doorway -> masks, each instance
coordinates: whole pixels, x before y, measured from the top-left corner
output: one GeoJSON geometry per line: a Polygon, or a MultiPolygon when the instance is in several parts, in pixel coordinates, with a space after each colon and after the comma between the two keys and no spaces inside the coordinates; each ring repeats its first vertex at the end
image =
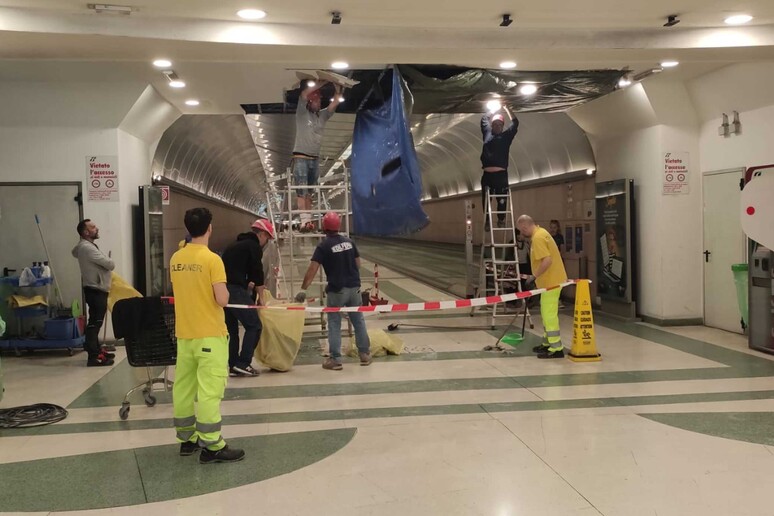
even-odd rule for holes
{"type": "Polygon", "coordinates": [[[736,333],[743,333],[731,269],[732,264],[746,263],[745,239],[740,220],[740,182],[744,175],[744,168],[703,173],[703,180],[704,296],[704,320],[706,326],[717,328],[736,333]]]}

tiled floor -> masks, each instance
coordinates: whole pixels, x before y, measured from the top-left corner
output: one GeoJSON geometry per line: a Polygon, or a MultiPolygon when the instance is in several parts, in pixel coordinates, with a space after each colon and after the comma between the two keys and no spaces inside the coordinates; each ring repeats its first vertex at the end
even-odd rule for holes
{"type": "MultiPolygon", "coordinates": [[[[658,328],[643,324],[624,324],[597,317],[596,335],[603,362],[538,361],[529,350],[538,337],[530,337],[510,354],[483,352],[482,347],[495,341],[499,331],[488,331],[484,317],[471,318],[465,313],[445,313],[419,319],[416,314],[368,316],[369,329],[382,329],[395,322],[436,326],[432,328],[401,327],[396,333],[405,341],[406,354],[376,359],[367,369],[349,361],[340,373],[320,369],[319,339],[306,336],[296,367],[288,373],[263,372],[259,378],[231,379],[223,407],[225,437],[248,450],[248,459],[235,465],[199,466],[195,457],[178,457],[171,427],[171,397],[163,392],[152,409],[135,398],[128,421],[119,421],[117,411],[124,393],[143,373],[128,366],[120,347],[117,365],[110,369],[85,369],[83,357],[38,353],[30,357],[2,356],[7,394],[0,407],[48,401],[69,407],[69,418],[58,424],[34,429],[0,430],[0,511],[47,514],[174,515],[541,515],[558,516],[719,515],[774,515],[769,486],[774,479],[774,363],[770,357],[747,350],[744,337],[705,328],[658,328]]],[[[383,296],[399,301],[449,299],[449,295],[383,266],[379,270],[383,296]]],[[[560,322],[567,341],[571,322],[568,310],[560,322]]]]}

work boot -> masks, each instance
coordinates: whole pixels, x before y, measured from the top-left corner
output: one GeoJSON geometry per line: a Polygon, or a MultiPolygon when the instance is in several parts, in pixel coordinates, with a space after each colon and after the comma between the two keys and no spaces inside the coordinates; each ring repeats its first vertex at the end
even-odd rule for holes
{"type": "Polygon", "coordinates": [[[244,450],[240,449],[232,449],[227,445],[223,448],[216,451],[212,451],[206,448],[202,449],[199,459],[200,464],[237,462],[243,460],[245,456],[244,450]]]}
{"type": "Polygon", "coordinates": [[[553,359],[564,358],[565,356],[563,349],[560,348],[552,351],[551,348],[547,348],[545,351],[541,352],[537,355],[537,358],[542,359],[553,359]]]}
{"type": "Polygon", "coordinates": [[[534,346],[532,349],[533,353],[540,353],[548,350],[549,349],[549,345],[545,344],[539,344],[541,345],[534,346]]]}
{"type": "Polygon", "coordinates": [[[368,353],[359,353],[360,363],[361,366],[367,366],[371,364],[372,362],[372,357],[370,352],[368,353]]]}
{"type": "Polygon", "coordinates": [[[325,361],[322,365],[323,369],[332,370],[342,370],[343,368],[342,364],[339,362],[331,358],[329,358],[325,360],[325,361]]]}
{"type": "Polygon", "coordinates": [[[505,226],[505,220],[498,220],[497,223],[497,227],[500,228],[504,228],[505,226]]]}
{"type": "Polygon", "coordinates": [[[180,447],[179,456],[188,456],[192,455],[201,448],[197,442],[193,441],[188,441],[181,443],[180,447]]]}
{"type": "Polygon", "coordinates": [[[487,220],[485,222],[485,229],[484,227],[485,232],[489,232],[490,230],[490,223],[487,217],[487,220]]]}

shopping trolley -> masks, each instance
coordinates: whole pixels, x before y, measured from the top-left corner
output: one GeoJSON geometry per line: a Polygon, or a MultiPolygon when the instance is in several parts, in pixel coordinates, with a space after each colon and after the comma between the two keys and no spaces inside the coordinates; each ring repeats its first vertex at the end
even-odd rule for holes
{"type": "Polygon", "coordinates": [[[127,420],[130,409],[130,396],[142,388],[145,404],[151,408],[158,401],[153,394],[155,385],[163,385],[163,391],[169,391],[173,384],[168,378],[168,367],[176,364],[176,348],[174,299],[162,297],[129,298],[116,302],[112,314],[115,337],[124,339],[128,362],[133,367],[146,367],[148,380],[136,386],[127,392],[119,410],[119,415],[122,420],[127,420]],[[164,366],[163,375],[154,377],[151,368],[164,366]]]}

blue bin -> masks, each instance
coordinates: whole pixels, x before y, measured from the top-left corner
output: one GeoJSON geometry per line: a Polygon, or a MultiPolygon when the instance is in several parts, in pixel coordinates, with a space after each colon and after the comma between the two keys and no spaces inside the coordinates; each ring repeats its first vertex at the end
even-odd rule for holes
{"type": "Polygon", "coordinates": [[[44,338],[48,340],[69,340],[74,338],[75,334],[75,319],[71,317],[61,317],[53,319],[47,319],[44,323],[44,338]]]}

